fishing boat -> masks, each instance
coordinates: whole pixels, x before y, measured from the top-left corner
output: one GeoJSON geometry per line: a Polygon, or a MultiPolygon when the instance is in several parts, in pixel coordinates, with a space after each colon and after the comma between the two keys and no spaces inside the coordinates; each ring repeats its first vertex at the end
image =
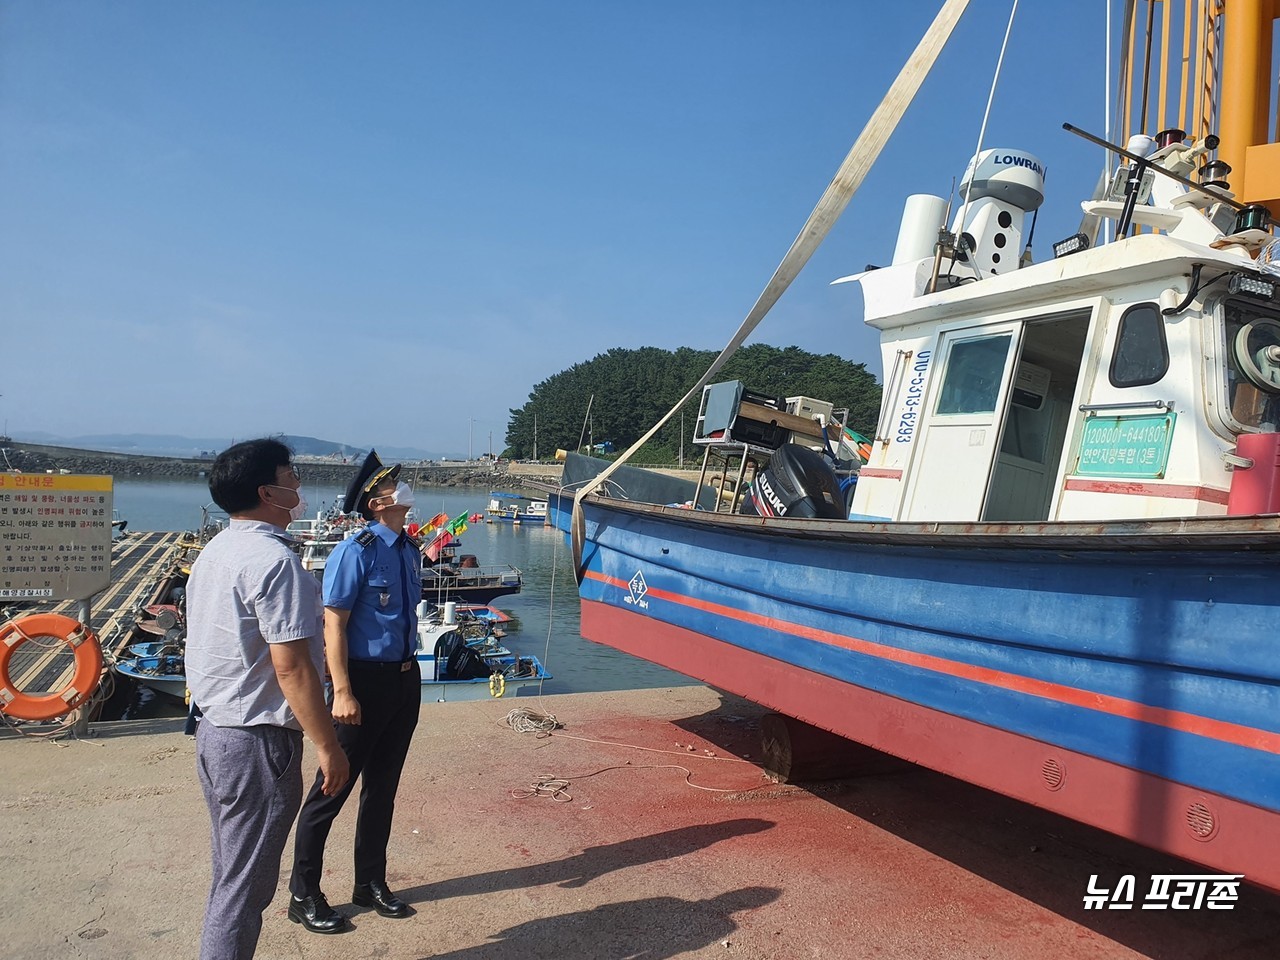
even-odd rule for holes
{"type": "Polygon", "coordinates": [[[1259,3],[1126,5],[1122,73],[1133,78],[1114,127],[1102,135],[1066,127],[1096,143],[1109,172],[1093,196],[1060,198],[1083,209],[1083,226],[1042,263],[1022,254],[1024,224],[1043,199],[1043,162],[1026,150],[978,148],[953,203],[927,194],[908,198],[891,265],[839,280],[862,287],[865,322],[881,334],[884,397],[867,462],[845,487],[825,455],[827,427],[714,374],[776,300],[849,198],[965,5],[948,1],[729,347],[681,402],[704,399],[695,439],[737,488],[692,485],[647,496],[624,463],[678,408],[613,464],[568,463],[552,517],[570,536],[580,589],[582,635],[762,703],[806,729],[837,734],[1277,891],[1280,887],[1280,454],[1280,254],[1267,205],[1280,203],[1280,144],[1268,142],[1273,5],[1259,3]],[[1158,9],[1162,22],[1174,71],[1140,55],[1158,9]],[[1146,96],[1168,73],[1172,94],[1146,96]]]}
{"type": "Polygon", "coordinates": [[[548,505],[546,499],[536,499],[525,495],[500,491],[491,491],[490,499],[485,512],[485,521],[491,523],[508,523],[515,524],[528,523],[540,526],[546,525],[548,505]]]}
{"type": "Polygon", "coordinates": [[[187,691],[184,660],[180,653],[159,653],[118,659],[112,665],[116,673],[169,698],[181,701],[185,700],[187,691]]]}
{"type": "Polygon", "coordinates": [[[155,657],[164,654],[181,654],[183,650],[182,641],[176,643],[171,640],[160,639],[162,640],[146,641],[128,644],[123,651],[124,658],[155,657]]]}
{"type": "Polygon", "coordinates": [[[347,515],[341,511],[339,503],[318,510],[317,516],[289,522],[285,532],[297,542],[296,550],[304,568],[322,580],[327,562],[335,547],[344,539],[357,533],[363,526],[364,520],[357,514],[347,515]]]}
{"type": "Polygon", "coordinates": [[[491,632],[468,635],[464,622],[455,620],[451,609],[441,616],[420,616],[418,631],[419,644],[415,654],[422,676],[422,702],[451,702],[481,700],[533,692],[535,686],[553,678],[537,656],[516,654],[499,645],[491,632]]]}
{"type": "Polygon", "coordinates": [[[440,551],[439,558],[434,564],[425,557],[422,573],[422,598],[438,606],[451,601],[461,604],[484,606],[503,596],[518,594],[523,586],[522,572],[510,564],[495,564],[481,565],[475,555],[454,553],[459,541],[455,541],[440,551]]]}

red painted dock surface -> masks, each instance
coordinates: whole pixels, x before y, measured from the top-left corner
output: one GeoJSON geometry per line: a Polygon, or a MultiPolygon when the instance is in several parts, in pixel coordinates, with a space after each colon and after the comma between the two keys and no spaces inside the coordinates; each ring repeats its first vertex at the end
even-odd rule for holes
{"type": "MultiPolygon", "coordinates": [[[[391,845],[391,883],[418,911],[409,920],[389,920],[350,905],[352,810],[343,811],[330,842],[326,889],[331,903],[353,917],[354,930],[335,937],[312,936],[286,920],[284,883],[267,915],[259,958],[442,958],[480,960],[644,958],[1104,958],[1274,958],[1280,938],[1280,898],[1246,885],[1232,910],[1142,910],[1140,904],[1153,875],[1206,872],[1107,835],[919,768],[909,767],[806,787],[770,784],[759,769],[758,707],[702,687],[425,706],[404,779],[391,845]],[[1139,896],[1132,911],[1083,909],[1091,873],[1111,887],[1125,874],[1135,875],[1139,896]],[[550,737],[516,733],[501,721],[516,706],[553,713],[565,726],[550,737]],[[516,797],[545,775],[569,781],[560,796],[516,797]]],[[[94,739],[60,744],[0,738],[0,832],[5,838],[0,884],[0,958],[195,957],[209,873],[208,822],[193,770],[193,743],[171,721],[99,725],[94,739]]]]}

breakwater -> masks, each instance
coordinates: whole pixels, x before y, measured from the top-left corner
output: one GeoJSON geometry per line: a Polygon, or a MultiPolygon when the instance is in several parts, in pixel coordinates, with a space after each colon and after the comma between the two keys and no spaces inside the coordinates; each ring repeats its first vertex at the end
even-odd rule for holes
{"type": "MultiPolygon", "coordinates": [[[[213,458],[173,458],[90,450],[9,440],[3,447],[0,469],[30,473],[65,472],[80,474],[104,474],[119,478],[155,480],[196,480],[206,477],[213,458]]],[[[506,463],[405,463],[405,476],[421,483],[449,487],[488,487],[500,479],[507,484],[517,479],[507,473],[506,463]]],[[[326,459],[299,458],[299,468],[308,483],[343,486],[350,482],[359,466],[359,462],[344,463],[326,459]]]]}

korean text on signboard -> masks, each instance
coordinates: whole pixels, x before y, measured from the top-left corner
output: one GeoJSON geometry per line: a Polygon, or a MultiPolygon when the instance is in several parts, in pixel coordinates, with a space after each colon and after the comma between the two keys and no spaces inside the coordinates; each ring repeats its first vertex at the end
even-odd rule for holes
{"type": "Polygon", "coordinates": [[[1151,479],[1165,477],[1176,418],[1174,411],[1158,416],[1093,417],[1085,421],[1079,456],[1075,471],[1075,475],[1151,479]]]}
{"type": "Polygon", "coordinates": [[[47,600],[86,599],[106,588],[110,581],[112,499],[112,477],[106,476],[72,475],[0,472],[0,600],[47,600]]]}

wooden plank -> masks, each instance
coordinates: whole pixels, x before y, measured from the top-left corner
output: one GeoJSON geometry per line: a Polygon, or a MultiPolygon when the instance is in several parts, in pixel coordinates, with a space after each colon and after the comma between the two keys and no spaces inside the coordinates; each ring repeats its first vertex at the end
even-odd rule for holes
{"type": "Polygon", "coordinates": [[[757,422],[777,425],[793,433],[817,439],[823,439],[823,430],[818,421],[760,405],[744,401],[740,405],[737,417],[757,422]]]}

